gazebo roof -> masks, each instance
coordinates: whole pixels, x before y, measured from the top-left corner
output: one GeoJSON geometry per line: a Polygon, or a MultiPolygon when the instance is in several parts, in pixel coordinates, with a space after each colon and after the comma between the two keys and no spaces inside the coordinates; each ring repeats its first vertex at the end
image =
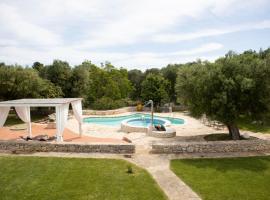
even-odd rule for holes
{"type": "Polygon", "coordinates": [[[0,102],[0,107],[20,106],[30,106],[37,107],[52,107],[64,104],[70,103],[75,101],[82,100],[82,98],[49,98],[47,99],[19,99],[15,100],[5,101],[0,102]]]}

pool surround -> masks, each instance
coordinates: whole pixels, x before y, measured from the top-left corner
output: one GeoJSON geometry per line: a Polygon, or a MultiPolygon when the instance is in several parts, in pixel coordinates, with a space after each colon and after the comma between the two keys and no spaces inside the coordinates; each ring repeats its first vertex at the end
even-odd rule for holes
{"type": "MultiPolygon", "coordinates": [[[[148,133],[149,127],[139,126],[137,126],[129,124],[130,121],[137,120],[141,120],[141,118],[134,118],[130,119],[127,119],[122,121],[121,124],[121,130],[124,132],[130,133],[131,132],[139,132],[148,133]]],[[[168,120],[161,118],[156,117],[154,118],[164,122],[163,126],[167,127],[170,126],[171,126],[171,122],[168,120]]]]}

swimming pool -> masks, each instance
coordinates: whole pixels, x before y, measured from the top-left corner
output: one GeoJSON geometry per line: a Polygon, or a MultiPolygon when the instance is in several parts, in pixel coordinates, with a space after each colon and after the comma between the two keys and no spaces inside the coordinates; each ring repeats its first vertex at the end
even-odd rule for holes
{"type": "MultiPolygon", "coordinates": [[[[145,114],[137,113],[135,114],[127,115],[123,116],[111,117],[92,117],[84,118],[84,122],[86,123],[93,124],[105,125],[112,126],[120,126],[122,121],[124,120],[131,119],[141,118],[145,119],[145,123],[149,121],[151,117],[150,114],[145,114]]],[[[154,123],[159,123],[160,120],[158,119],[165,119],[171,122],[171,124],[176,125],[184,124],[184,120],[179,118],[166,117],[154,116],[154,123]]]]}

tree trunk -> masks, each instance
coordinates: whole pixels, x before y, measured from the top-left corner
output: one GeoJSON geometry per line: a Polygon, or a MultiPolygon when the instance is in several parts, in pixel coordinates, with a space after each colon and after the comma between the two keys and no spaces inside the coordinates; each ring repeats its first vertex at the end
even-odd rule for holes
{"type": "Polygon", "coordinates": [[[233,124],[228,124],[230,125],[227,125],[229,132],[230,137],[234,140],[240,140],[240,133],[238,128],[237,125],[233,124]]]}

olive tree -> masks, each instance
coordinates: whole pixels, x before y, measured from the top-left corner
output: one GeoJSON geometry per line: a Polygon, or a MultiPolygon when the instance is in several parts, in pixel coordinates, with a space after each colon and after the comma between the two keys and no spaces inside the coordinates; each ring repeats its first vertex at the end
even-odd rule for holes
{"type": "Polygon", "coordinates": [[[200,117],[205,114],[208,118],[222,122],[228,127],[231,138],[235,140],[240,139],[240,135],[237,122],[241,114],[249,115],[254,119],[258,119],[268,112],[269,112],[270,98],[270,71],[269,58],[265,59],[261,59],[255,54],[247,54],[237,55],[231,52],[225,56],[227,57],[218,59],[215,63],[198,63],[191,66],[186,66],[179,69],[176,88],[177,94],[182,102],[187,105],[191,114],[196,117],[200,117]]]}

